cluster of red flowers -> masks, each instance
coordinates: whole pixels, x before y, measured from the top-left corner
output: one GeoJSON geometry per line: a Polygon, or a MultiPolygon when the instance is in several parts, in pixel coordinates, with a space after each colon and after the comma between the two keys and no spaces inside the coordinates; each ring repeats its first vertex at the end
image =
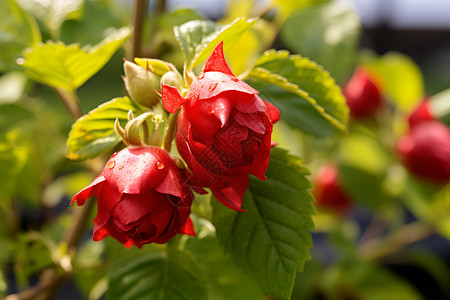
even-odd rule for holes
{"type": "MultiPolygon", "coordinates": [[[[397,150],[404,165],[412,174],[423,180],[440,185],[448,184],[450,180],[450,128],[445,124],[439,121],[433,114],[429,100],[426,96],[419,106],[409,115],[409,132],[397,141],[397,150]]],[[[376,81],[366,68],[359,66],[351,78],[343,88],[343,92],[350,110],[350,114],[353,120],[359,120],[373,117],[383,104],[382,93],[376,81]]],[[[339,180],[338,168],[333,163],[328,163],[318,171],[314,180],[316,203],[318,207],[336,212],[341,215],[345,215],[352,206],[353,199],[339,180]]]]}
{"type": "Polygon", "coordinates": [[[87,187],[74,196],[72,201],[82,206],[89,197],[97,195],[97,216],[94,220],[94,240],[101,240],[109,234],[128,247],[135,245],[139,247],[148,243],[165,243],[177,233],[194,234],[193,226],[189,216],[193,199],[192,189],[197,192],[204,193],[203,187],[209,188],[217,199],[230,208],[241,211],[243,195],[248,186],[248,175],[252,174],[263,180],[269,161],[273,125],[280,117],[278,109],[257,96],[258,92],[248,85],[234,76],[225,61],[221,42],[215,49],[207,61],[202,72],[192,83],[186,97],[183,98],[177,88],[163,84],[161,92],[163,107],[172,114],[181,109],[177,119],[176,140],[177,149],[191,172],[178,166],[164,149],[157,147],[142,147],[130,146],[111,157],[101,174],[87,187]]]}

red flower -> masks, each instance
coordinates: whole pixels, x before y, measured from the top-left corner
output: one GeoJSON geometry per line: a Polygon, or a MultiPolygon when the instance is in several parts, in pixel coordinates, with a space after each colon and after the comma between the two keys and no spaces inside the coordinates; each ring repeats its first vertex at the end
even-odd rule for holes
{"type": "Polygon", "coordinates": [[[314,181],[314,195],[316,199],[316,205],[319,207],[330,210],[344,216],[352,208],[353,202],[351,198],[343,188],[339,181],[338,175],[338,171],[335,165],[331,164],[327,164],[320,168],[314,181]]]}
{"type": "Polygon", "coordinates": [[[351,116],[356,119],[361,119],[373,116],[382,103],[382,96],[379,89],[370,76],[368,71],[361,67],[358,67],[352,77],[344,87],[343,92],[350,110],[351,116]]]}
{"type": "Polygon", "coordinates": [[[76,201],[78,205],[83,205],[89,197],[96,195],[98,211],[94,223],[93,239],[97,241],[110,235],[129,248],[134,245],[140,248],[145,244],[153,242],[161,244],[166,242],[178,233],[195,235],[192,223],[189,217],[193,196],[185,171],[177,167],[172,159],[165,150],[157,147],[142,147],[138,148],[126,148],[110,158],[100,176],[95,179],[92,183],[73,197],[72,203],[76,201]]]}
{"type": "Polygon", "coordinates": [[[419,177],[441,184],[447,184],[450,179],[450,128],[444,124],[438,121],[429,121],[416,124],[407,135],[403,136],[399,141],[397,145],[397,149],[401,155],[406,166],[412,173],[419,177]]]}
{"type": "Polygon", "coordinates": [[[408,120],[411,128],[416,125],[422,122],[426,122],[428,121],[435,120],[435,119],[432,114],[428,97],[426,97],[416,109],[410,116],[408,120]]]}
{"type": "Polygon", "coordinates": [[[264,175],[268,165],[271,145],[271,135],[274,123],[278,121],[280,116],[278,109],[257,96],[258,92],[248,85],[234,76],[225,61],[223,54],[222,43],[220,43],[208,59],[202,72],[194,81],[191,86],[186,98],[181,97],[179,91],[172,86],[162,85],[162,101],[165,109],[171,113],[182,107],[177,123],[176,143],[180,154],[203,186],[209,187],[217,199],[228,207],[240,211],[243,195],[248,186],[248,174],[254,175],[261,179],[265,179],[264,175]]]}

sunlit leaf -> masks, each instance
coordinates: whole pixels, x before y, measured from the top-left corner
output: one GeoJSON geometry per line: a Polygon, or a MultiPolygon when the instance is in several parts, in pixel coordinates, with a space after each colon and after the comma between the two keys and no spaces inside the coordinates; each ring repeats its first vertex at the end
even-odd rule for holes
{"type": "Polygon", "coordinates": [[[224,45],[224,51],[230,49],[239,38],[245,32],[255,23],[257,19],[238,18],[235,21],[228,25],[222,26],[211,21],[195,20],[187,22],[180,26],[174,26],[174,32],[176,37],[180,44],[180,46],[185,54],[190,70],[205,60],[210,55],[212,51],[219,42],[223,41],[224,45]]]}
{"type": "Polygon", "coordinates": [[[314,200],[308,190],[311,186],[305,175],[309,173],[303,166],[300,159],[290,156],[285,151],[273,148],[270,161],[266,175],[268,179],[264,182],[251,176],[249,188],[244,196],[243,207],[248,212],[236,212],[225,207],[216,200],[213,204],[214,211],[213,222],[216,227],[217,236],[224,250],[229,253],[236,264],[254,276],[265,294],[273,296],[278,299],[289,299],[297,271],[301,271],[306,260],[310,259],[310,254],[308,248],[312,247],[312,240],[309,231],[314,229],[314,225],[310,215],[315,212],[310,202],[314,200]]]}
{"type": "Polygon", "coordinates": [[[141,255],[117,267],[111,275],[110,284],[109,289],[106,294],[105,299],[110,300],[128,300],[161,299],[174,300],[199,299],[197,300],[207,299],[207,292],[200,270],[197,265],[196,261],[187,253],[170,249],[167,253],[160,252],[141,255]]]}
{"type": "Polygon", "coordinates": [[[49,0],[45,1],[39,0],[18,0],[18,3],[25,9],[44,22],[45,25],[49,28],[52,33],[57,33],[62,23],[67,19],[74,19],[79,18],[82,14],[82,9],[84,4],[84,0],[73,0],[69,1],[65,0],[49,0]]]}
{"type": "Polygon", "coordinates": [[[67,145],[68,151],[67,158],[74,160],[82,160],[94,157],[101,153],[109,151],[121,141],[121,139],[114,130],[114,123],[117,117],[122,124],[126,123],[128,111],[131,109],[136,116],[144,111],[127,97],[114,99],[101,105],[76,121],[72,127],[67,140],[67,145]]]}
{"type": "Polygon", "coordinates": [[[289,52],[269,50],[257,61],[254,68],[249,74],[247,78],[252,85],[256,84],[258,89],[258,83],[262,85],[261,97],[265,98],[279,107],[283,119],[290,125],[308,133],[320,136],[331,135],[334,127],[344,131],[348,120],[348,109],[340,89],[328,72],[314,62],[299,55],[289,55],[289,52]],[[281,89],[275,89],[267,84],[279,87],[281,89]]]}
{"type": "Polygon", "coordinates": [[[331,0],[275,0],[271,1],[278,7],[279,7],[280,11],[277,15],[276,17],[278,18],[279,23],[283,23],[287,18],[296,12],[307,7],[312,6],[318,5],[329,2],[331,0]]]}
{"type": "Polygon", "coordinates": [[[33,48],[26,50],[24,54],[24,58],[19,61],[25,68],[29,77],[41,83],[57,88],[61,88],[70,91],[74,90],[82,85],[105,65],[116,51],[120,48],[123,43],[131,34],[131,30],[125,27],[116,31],[111,35],[95,46],[91,47],[80,48],[78,44],[65,45],[61,42],[53,42],[49,41],[44,44],[40,44],[33,48]]]}
{"type": "Polygon", "coordinates": [[[330,1],[332,2],[317,6],[312,6],[299,11],[291,16],[284,24],[280,33],[281,38],[288,48],[294,52],[308,57],[316,61],[322,65],[341,83],[351,75],[351,71],[358,58],[358,47],[360,27],[359,19],[357,14],[351,6],[339,1],[330,1]]]}
{"type": "Polygon", "coordinates": [[[2,0],[0,3],[0,43],[1,47],[0,56],[0,72],[2,72],[20,68],[16,63],[16,59],[21,56],[22,52],[25,48],[35,46],[41,39],[39,29],[34,19],[17,5],[14,0],[2,0]]]}

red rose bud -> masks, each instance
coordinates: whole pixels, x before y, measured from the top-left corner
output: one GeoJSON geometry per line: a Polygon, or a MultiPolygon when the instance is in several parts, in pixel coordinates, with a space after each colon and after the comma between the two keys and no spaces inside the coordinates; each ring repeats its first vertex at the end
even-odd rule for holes
{"type": "Polygon", "coordinates": [[[314,189],[313,193],[316,199],[316,203],[317,207],[329,210],[337,213],[341,215],[345,215],[352,208],[353,202],[350,196],[346,192],[343,188],[339,181],[338,175],[338,171],[336,166],[331,164],[327,164],[320,168],[314,181],[314,189]]]}
{"type": "Polygon", "coordinates": [[[98,241],[110,235],[129,248],[134,245],[140,248],[145,244],[153,242],[161,244],[165,243],[178,233],[195,235],[192,223],[189,217],[193,197],[186,171],[177,167],[172,159],[166,151],[157,147],[142,147],[138,148],[126,148],[115,154],[110,158],[101,174],[88,186],[74,196],[71,203],[75,202],[82,206],[89,197],[96,195],[98,211],[94,223],[93,240],[98,241]]]}
{"type": "Polygon", "coordinates": [[[411,173],[421,178],[441,184],[447,184],[450,179],[450,128],[444,124],[438,121],[429,121],[420,123],[414,126],[407,135],[403,136],[399,141],[397,145],[397,149],[401,155],[405,165],[411,173]]]}
{"type": "Polygon", "coordinates": [[[278,121],[280,116],[278,109],[257,96],[258,92],[248,85],[234,76],[225,61],[223,54],[222,42],[214,50],[208,59],[202,72],[193,82],[186,98],[182,97],[177,89],[166,85],[162,85],[162,99],[164,108],[171,113],[182,107],[177,123],[176,143],[179,152],[202,186],[209,187],[216,198],[228,207],[240,211],[243,195],[248,186],[248,175],[251,174],[263,180],[268,165],[271,145],[271,135],[274,123],[278,121]]]}
{"type": "Polygon", "coordinates": [[[350,115],[355,119],[361,119],[373,116],[382,103],[382,96],[377,86],[371,78],[369,72],[362,67],[358,67],[352,77],[344,87],[343,92],[350,110],[350,115]]]}
{"type": "Polygon", "coordinates": [[[435,119],[432,114],[430,106],[429,98],[425,97],[423,101],[421,103],[416,109],[410,116],[408,120],[411,128],[416,125],[420,123],[430,121],[435,119]]]}
{"type": "Polygon", "coordinates": [[[124,68],[125,76],[124,78],[125,86],[131,98],[136,102],[146,107],[150,108],[156,105],[159,101],[159,97],[157,91],[160,87],[160,78],[148,69],[147,69],[128,61],[124,61],[124,68]]]}

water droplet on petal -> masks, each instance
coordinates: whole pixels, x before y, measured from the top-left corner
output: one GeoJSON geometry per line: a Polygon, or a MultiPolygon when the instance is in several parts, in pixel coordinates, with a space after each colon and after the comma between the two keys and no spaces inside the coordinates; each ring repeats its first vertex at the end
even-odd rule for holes
{"type": "Polygon", "coordinates": [[[235,82],[238,82],[239,80],[239,79],[235,77],[231,77],[231,80],[235,82]]]}
{"type": "Polygon", "coordinates": [[[121,170],[125,167],[122,165],[123,166],[119,166],[118,169],[121,170]]]}
{"type": "Polygon", "coordinates": [[[164,163],[158,162],[157,165],[157,169],[161,169],[160,170],[164,168],[165,167],[164,163]]]}
{"type": "Polygon", "coordinates": [[[217,81],[216,83],[215,83],[211,85],[210,85],[209,89],[210,93],[212,91],[217,87],[218,83],[217,81]]]}
{"type": "Polygon", "coordinates": [[[204,72],[200,72],[199,76],[198,74],[198,79],[200,79],[204,78],[205,74],[204,72]]]}
{"type": "Polygon", "coordinates": [[[209,106],[207,110],[208,114],[214,114],[214,109],[212,105],[210,106],[209,106]]]}
{"type": "Polygon", "coordinates": [[[115,157],[118,153],[119,152],[114,152],[116,153],[112,154],[111,158],[115,157]]]}
{"type": "Polygon", "coordinates": [[[113,160],[108,163],[108,168],[110,169],[114,168],[115,164],[115,161],[113,160]]]}

